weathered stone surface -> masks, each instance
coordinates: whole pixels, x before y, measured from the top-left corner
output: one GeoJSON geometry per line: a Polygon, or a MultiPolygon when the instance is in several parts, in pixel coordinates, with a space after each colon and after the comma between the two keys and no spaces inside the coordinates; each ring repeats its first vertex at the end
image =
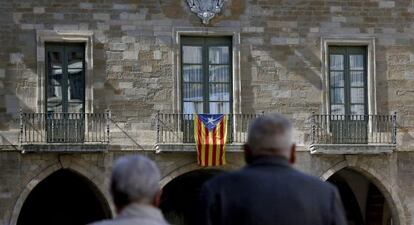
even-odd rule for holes
{"type": "MultiPolygon", "coordinates": [[[[282,112],[292,120],[297,131],[296,138],[300,149],[297,167],[306,172],[324,178],[344,167],[350,167],[359,170],[381,182],[390,195],[402,225],[414,223],[414,115],[414,24],[414,8],[411,0],[334,1],[330,0],[282,1],[267,0],[259,1],[230,0],[220,15],[214,18],[208,27],[204,26],[188,8],[183,0],[147,1],[127,0],[114,2],[77,0],[56,2],[28,0],[24,1],[3,1],[0,6],[0,153],[0,225],[9,224],[21,193],[45,168],[60,168],[59,155],[49,148],[49,152],[22,154],[19,139],[20,126],[19,113],[20,107],[29,112],[38,112],[43,106],[40,73],[45,69],[38,64],[44,60],[43,46],[37,43],[36,34],[39,30],[53,30],[70,32],[87,31],[92,32],[92,56],[88,62],[91,67],[91,95],[89,100],[94,112],[102,112],[107,109],[112,111],[111,141],[107,152],[91,153],[70,153],[63,165],[85,174],[105,191],[112,163],[118,157],[126,154],[143,153],[156,160],[161,168],[164,178],[164,184],[182,173],[197,169],[195,162],[195,152],[179,151],[155,153],[156,129],[155,116],[158,110],[163,113],[171,113],[180,106],[177,93],[179,68],[176,64],[179,60],[176,29],[185,27],[190,33],[201,30],[198,35],[211,34],[225,36],[235,32],[235,36],[240,38],[240,43],[234,43],[235,58],[240,54],[240,66],[232,69],[240,71],[240,89],[237,97],[241,98],[240,113],[282,112]],[[309,118],[312,112],[320,113],[325,108],[323,94],[326,89],[322,69],[323,62],[321,37],[362,38],[375,37],[376,108],[379,114],[389,114],[396,111],[398,116],[398,130],[396,150],[388,154],[318,155],[313,155],[308,151],[310,127],[309,118]]],[[[233,151],[227,158],[231,165],[223,169],[231,169],[243,165],[243,155],[233,151]]]]}

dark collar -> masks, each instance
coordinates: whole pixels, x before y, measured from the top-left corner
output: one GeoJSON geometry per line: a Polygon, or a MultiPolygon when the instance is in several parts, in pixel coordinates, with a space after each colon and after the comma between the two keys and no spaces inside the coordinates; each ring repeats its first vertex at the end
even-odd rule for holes
{"type": "Polygon", "coordinates": [[[252,160],[252,162],[248,164],[249,167],[252,166],[270,165],[285,166],[290,166],[288,159],[284,158],[286,157],[278,156],[261,156],[252,160]]]}

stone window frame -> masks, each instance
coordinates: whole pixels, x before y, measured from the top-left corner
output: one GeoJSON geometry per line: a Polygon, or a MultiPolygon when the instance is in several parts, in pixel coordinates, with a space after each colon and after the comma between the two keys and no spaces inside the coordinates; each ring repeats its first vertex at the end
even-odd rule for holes
{"type": "Polygon", "coordinates": [[[321,37],[321,51],[322,67],[321,69],[323,85],[323,103],[322,114],[328,114],[330,110],[329,67],[328,63],[329,51],[329,46],[335,45],[338,46],[363,46],[367,48],[367,98],[368,100],[367,105],[368,109],[367,114],[370,115],[377,115],[376,90],[376,61],[375,50],[376,42],[375,37],[321,37]]]}
{"type": "Polygon", "coordinates": [[[36,32],[37,52],[37,70],[38,78],[37,105],[36,112],[41,113],[45,113],[45,106],[46,102],[45,95],[46,76],[45,67],[46,67],[45,46],[46,43],[85,43],[85,61],[86,65],[85,74],[85,113],[93,113],[93,84],[92,86],[93,78],[93,31],[67,31],[45,30],[39,30],[36,32]]]}
{"type": "Polygon", "coordinates": [[[180,40],[181,36],[190,36],[201,37],[212,36],[210,37],[219,36],[225,36],[232,37],[232,90],[233,94],[232,111],[231,113],[236,114],[241,113],[241,84],[240,61],[240,29],[234,28],[223,27],[215,28],[210,27],[202,28],[191,28],[179,27],[174,29],[173,34],[173,63],[174,67],[173,72],[173,80],[174,84],[173,93],[173,107],[172,109],[174,113],[182,113],[181,102],[182,97],[181,82],[181,42],[180,40]]]}

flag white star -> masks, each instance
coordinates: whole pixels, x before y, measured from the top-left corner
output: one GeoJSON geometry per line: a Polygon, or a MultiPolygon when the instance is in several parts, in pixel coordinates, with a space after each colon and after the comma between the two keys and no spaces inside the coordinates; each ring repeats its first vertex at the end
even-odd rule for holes
{"type": "Polygon", "coordinates": [[[215,118],[211,117],[206,120],[208,120],[207,123],[209,124],[213,124],[214,126],[214,119],[215,118]]]}

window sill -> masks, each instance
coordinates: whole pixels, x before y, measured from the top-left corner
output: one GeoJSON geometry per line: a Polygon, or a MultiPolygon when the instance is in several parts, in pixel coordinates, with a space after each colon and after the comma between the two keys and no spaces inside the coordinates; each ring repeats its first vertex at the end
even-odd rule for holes
{"type": "MultiPolygon", "coordinates": [[[[161,144],[157,144],[155,145],[155,149],[156,153],[167,152],[194,152],[196,151],[196,147],[195,143],[165,143],[161,144]]],[[[243,143],[232,143],[226,145],[226,152],[242,152],[243,150],[243,143]]]]}
{"type": "Polygon", "coordinates": [[[106,152],[108,149],[108,144],[106,143],[41,143],[39,144],[22,144],[21,146],[22,152],[52,152],[79,153],[102,152],[106,152]]]}
{"type": "Polygon", "coordinates": [[[324,154],[333,154],[340,155],[351,154],[349,155],[356,154],[390,154],[396,149],[396,145],[392,144],[314,144],[309,146],[309,150],[311,154],[315,154],[315,155],[319,154],[323,155],[324,154]]]}

